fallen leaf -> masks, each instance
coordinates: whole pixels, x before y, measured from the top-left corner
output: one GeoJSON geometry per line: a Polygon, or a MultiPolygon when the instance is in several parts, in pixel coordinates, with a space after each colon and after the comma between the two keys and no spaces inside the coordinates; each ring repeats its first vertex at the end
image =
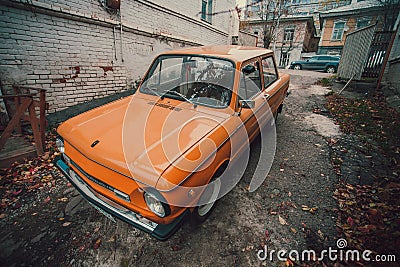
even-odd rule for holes
{"type": "Polygon", "coordinates": [[[310,208],[309,212],[313,214],[317,211],[318,208],[317,207],[313,207],[311,208],[310,208]]]}
{"type": "Polygon", "coordinates": [[[81,245],[83,246],[79,247],[79,252],[83,252],[85,250],[86,246],[85,245],[81,245]]]}
{"type": "Polygon", "coordinates": [[[291,230],[295,235],[297,232],[298,231],[294,228],[291,228],[291,230]]]}
{"type": "Polygon", "coordinates": [[[72,222],[65,222],[65,224],[64,222],[62,226],[65,227],[69,226],[71,223],[72,222]]]}
{"type": "Polygon", "coordinates": [[[46,199],[44,199],[43,203],[48,203],[51,199],[49,195],[46,199]]]}
{"type": "Polygon", "coordinates": [[[281,225],[288,225],[288,224],[285,219],[278,215],[278,219],[281,225]]]}
{"type": "Polygon", "coordinates": [[[19,195],[22,191],[22,189],[21,189],[17,191],[13,191],[12,195],[13,194],[15,196],[19,195]]]}
{"type": "Polygon", "coordinates": [[[270,237],[268,229],[266,229],[265,232],[265,237],[268,242],[270,239],[270,237]]]}
{"type": "Polygon", "coordinates": [[[350,226],[351,228],[354,224],[354,220],[350,217],[348,217],[347,220],[347,222],[350,226]]]}
{"type": "Polygon", "coordinates": [[[302,205],[302,210],[305,211],[309,211],[310,209],[308,206],[304,205],[302,205]]]}
{"type": "Polygon", "coordinates": [[[2,219],[6,217],[6,214],[0,214],[0,219],[2,219]]]}
{"type": "Polygon", "coordinates": [[[285,263],[285,265],[286,267],[290,267],[294,266],[294,263],[289,259],[287,259],[285,263]]]}
{"type": "Polygon", "coordinates": [[[182,249],[182,246],[176,245],[172,245],[171,247],[172,251],[178,251],[182,249]]]}
{"type": "Polygon", "coordinates": [[[321,230],[318,230],[317,232],[321,239],[325,238],[324,237],[324,236],[321,230]]]}
{"type": "Polygon", "coordinates": [[[94,249],[98,249],[100,247],[101,243],[101,239],[99,237],[99,240],[98,238],[93,246],[94,249]]]}

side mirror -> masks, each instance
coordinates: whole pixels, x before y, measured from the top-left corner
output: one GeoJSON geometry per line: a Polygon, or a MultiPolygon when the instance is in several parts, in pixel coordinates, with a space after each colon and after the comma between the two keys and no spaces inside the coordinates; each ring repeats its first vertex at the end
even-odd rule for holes
{"type": "Polygon", "coordinates": [[[253,100],[240,100],[239,103],[241,108],[247,109],[251,109],[255,107],[255,101],[253,100]]]}

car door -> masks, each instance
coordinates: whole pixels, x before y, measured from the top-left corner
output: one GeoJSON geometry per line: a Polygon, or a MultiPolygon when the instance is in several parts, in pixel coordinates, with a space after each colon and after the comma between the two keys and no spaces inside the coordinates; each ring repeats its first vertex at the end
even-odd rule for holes
{"type": "MultiPolygon", "coordinates": [[[[267,101],[272,113],[275,114],[277,111],[282,100],[284,100],[280,98],[284,97],[284,94],[278,94],[279,88],[273,85],[278,79],[278,73],[274,59],[272,55],[263,57],[262,58],[262,68],[264,83],[263,81],[264,86],[263,93],[265,100],[267,101]]],[[[267,108],[263,109],[264,115],[267,115],[266,120],[271,119],[267,116],[273,114],[268,114],[267,108]]]]}
{"type": "MultiPolygon", "coordinates": [[[[248,108],[240,108],[240,117],[248,133],[250,139],[254,138],[258,131],[258,122],[255,114],[256,112],[258,117],[261,113],[263,108],[266,103],[266,99],[262,93],[263,88],[261,72],[261,64],[258,58],[244,63],[242,66],[240,74],[240,80],[238,94],[238,100],[249,100],[254,101],[254,106],[252,109],[248,108]]],[[[237,105],[240,106],[239,102],[237,105]]]]}
{"type": "Polygon", "coordinates": [[[325,70],[326,67],[331,60],[332,62],[332,58],[329,56],[321,56],[319,62],[318,69],[321,70],[325,70]]]}
{"type": "Polygon", "coordinates": [[[317,56],[313,56],[315,57],[312,57],[306,60],[306,62],[304,64],[303,69],[306,69],[313,70],[317,68],[319,57],[317,56]]]}

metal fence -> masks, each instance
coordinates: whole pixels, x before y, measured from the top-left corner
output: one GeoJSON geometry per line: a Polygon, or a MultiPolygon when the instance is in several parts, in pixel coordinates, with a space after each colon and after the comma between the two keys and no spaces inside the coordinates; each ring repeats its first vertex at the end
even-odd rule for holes
{"type": "Polygon", "coordinates": [[[338,77],[348,79],[352,78],[357,80],[361,79],[364,69],[364,67],[369,58],[369,53],[372,42],[374,37],[375,25],[371,25],[362,29],[354,31],[346,36],[346,40],[343,49],[341,59],[338,70],[338,77]]]}
{"type": "Polygon", "coordinates": [[[374,78],[379,78],[383,68],[387,59],[387,55],[393,35],[393,31],[375,31],[375,25],[372,25],[355,31],[347,35],[344,47],[343,48],[342,55],[338,70],[338,77],[342,78],[359,80],[363,77],[374,78]]]}
{"type": "Polygon", "coordinates": [[[391,41],[393,32],[391,31],[378,31],[380,32],[375,32],[373,40],[371,44],[367,60],[365,64],[363,72],[362,77],[378,78],[381,73],[385,60],[386,55],[388,52],[389,45],[391,41]]]}

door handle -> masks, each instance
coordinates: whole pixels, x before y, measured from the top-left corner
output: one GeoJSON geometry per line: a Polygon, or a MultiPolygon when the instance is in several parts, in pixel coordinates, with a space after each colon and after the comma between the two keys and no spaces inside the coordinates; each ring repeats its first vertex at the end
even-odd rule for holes
{"type": "Polygon", "coordinates": [[[268,100],[270,98],[270,94],[266,93],[267,94],[264,94],[265,99],[268,100]]]}

